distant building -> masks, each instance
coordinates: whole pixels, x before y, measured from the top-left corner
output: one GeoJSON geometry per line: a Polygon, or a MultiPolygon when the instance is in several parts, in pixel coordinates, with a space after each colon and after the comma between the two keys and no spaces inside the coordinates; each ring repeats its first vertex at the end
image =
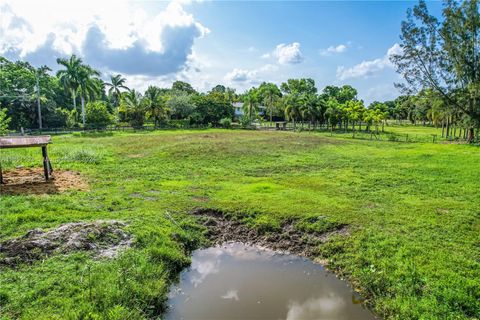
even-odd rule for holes
{"type": "MultiPolygon", "coordinates": [[[[232,104],[234,108],[234,114],[236,118],[243,116],[243,103],[241,102],[236,102],[232,104]]],[[[260,106],[258,108],[260,116],[265,114],[266,107],[264,106],[260,106]]]]}

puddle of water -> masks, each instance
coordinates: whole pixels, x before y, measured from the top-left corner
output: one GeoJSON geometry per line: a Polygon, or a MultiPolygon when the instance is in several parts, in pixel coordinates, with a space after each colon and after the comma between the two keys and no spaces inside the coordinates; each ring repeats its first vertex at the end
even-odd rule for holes
{"type": "Polygon", "coordinates": [[[375,319],[371,312],[363,308],[358,298],[345,283],[326,271],[319,265],[298,256],[282,254],[239,243],[231,243],[223,246],[198,250],[193,253],[191,267],[180,274],[180,283],[172,288],[168,299],[169,308],[165,318],[191,320],[212,319],[300,319],[304,320],[313,319],[335,320],[344,319],[375,319]]]}

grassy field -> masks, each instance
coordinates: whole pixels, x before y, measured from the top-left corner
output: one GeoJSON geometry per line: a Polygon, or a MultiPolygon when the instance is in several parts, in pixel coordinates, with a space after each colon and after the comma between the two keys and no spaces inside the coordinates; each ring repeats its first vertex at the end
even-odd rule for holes
{"type": "MultiPolygon", "coordinates": [[[[105,219],[117,219],[129,222],[128,230],[135,235],[134,247],[115,260],[94,260],[86,253],[57,255],[32,265],[22,265],[15,268],[0,267],[0,319],[127,319],[152,318],[162,313],[169,285],[189,262],[188,252],[206,243],[203,229],[188,212],[195,208],[216,208],[236,215],[251,226],[267,232],[275,232],[283,221],[295,219],[308,231],[323,230],[323,223],[308,224],[312,217],[325,216],[329,222],[349,225],[350,235],[335,237],[319,249],[319,257],[328,263],[328,267],[350,279],[371,302],[376,313],[387,319],[479,319],[480,312],[480,149],[474,146],[453,144],[407,143],[345,139],[321,133],[307,133],[207,130],[101,135],[68,135],[55,137],[50,149],[53,167],[80,171],[89,182],[90,192],[72,191],[55,195],[0,196],[0,241],[19,236],[35,227],[50,228],[66,222],[105,219]]],[[[40,165],[39,151],[35,150],[1,150],[3,169],[40,165]]]]}

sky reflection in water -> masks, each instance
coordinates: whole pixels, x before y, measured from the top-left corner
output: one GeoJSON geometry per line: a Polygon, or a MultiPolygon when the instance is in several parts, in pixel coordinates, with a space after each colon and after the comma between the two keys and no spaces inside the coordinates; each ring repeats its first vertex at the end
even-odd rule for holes
{"type": "Polygon", "coordinates": [[[352,291],[345,283],[326,271],[320,266],[298,256],[279,254],[272,251],[237,243],[199,250],[193,253],[191,267],[181,274],[180,283],[171,290],[168,303],[170,307],[165,319],[199,320],[204,319],[300,319],[305,320],[312,319],[332,320],[349,319],[374,319],[373,315],[358,304],[352,303],[352,291]]]}

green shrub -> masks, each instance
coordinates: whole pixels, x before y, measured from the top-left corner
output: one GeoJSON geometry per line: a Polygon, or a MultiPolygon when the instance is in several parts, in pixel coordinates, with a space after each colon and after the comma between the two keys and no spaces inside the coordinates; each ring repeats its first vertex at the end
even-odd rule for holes
{"type": "Polygon", "coordinates": [[[105,127],[113,123],[113,115],[109,113],[107,104],[102,101],[97,101],[95,102],[91,102],[87,103],[86,110],[86,120],[89,126],[98,127],[105,127]]]}
{"type": "Polygon", "coordinates": [[[231,128],[231,126],[232,122],[230,118],[222,118],[220,121],[220,125],[224,128],[231,128]]]}

